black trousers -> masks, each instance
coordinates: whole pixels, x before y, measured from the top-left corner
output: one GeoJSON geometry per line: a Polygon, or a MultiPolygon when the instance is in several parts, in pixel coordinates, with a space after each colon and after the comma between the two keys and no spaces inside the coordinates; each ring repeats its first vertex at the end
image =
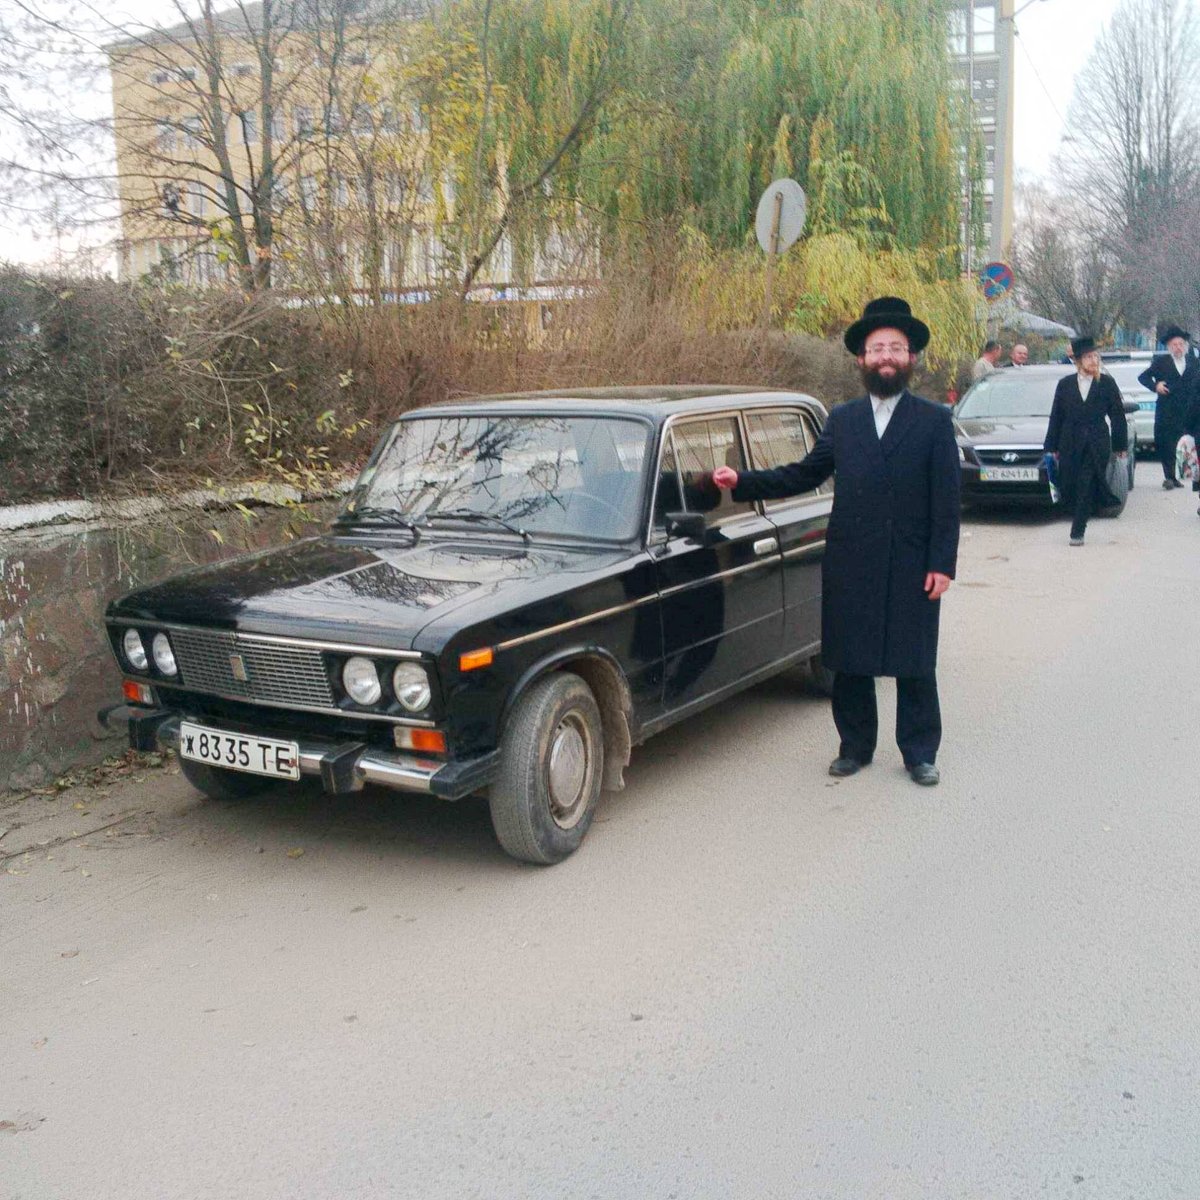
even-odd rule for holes
{"type": "Polygon", "coordinates": [[[1172,439],[1165,432],[1161,439],[1156,438],[1165,480],[1175,481],[1176,476],[1176,450],[1179,438],[1172,439]]]}
{"type": "Polygon", "coordinates": [[[1080,465],[1076,485],[1076,491],[1070,537],[1079,539],[1084,536],[1088,522],[1094,511],[1096,490],[1107,490],[1107,484],[1103,475],[1097,468],[1089,455],[1085,455],[1080,465]]]}
{"type": "MultiPolygon", "coordinates": [[[[936,675],[897,678],[896,740],[906,766],[935,762],[941,739],[942,729],[936,675]]],[[[832,703],[834,720],[841,740],[840,755],[866,763],[873,757],[878,738],[878,718],[874,677],[836,673],[834,681],[832,703]]]]}

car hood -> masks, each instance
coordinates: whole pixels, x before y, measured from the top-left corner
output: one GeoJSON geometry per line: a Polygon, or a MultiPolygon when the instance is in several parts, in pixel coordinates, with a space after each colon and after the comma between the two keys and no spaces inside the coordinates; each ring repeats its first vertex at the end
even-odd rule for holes
{"type": "Polygon", "coordinates": [[[421,629],[448,611],[485,593],[513,589],[568,571],[591,569],[613,556],[594,551],[456,541],[422,541],[414,544],[328,535],[192,570],[129,593],[109,606],[109,616],[369,644],[391,649],[408,649],[421,629]]]}
{"type": "Polygon", "coordinates": [[[958,418],[957,426],[973,445],[1043,445],[1048,429],[1049,417],[993,418],[979,418],[958,418]]]}

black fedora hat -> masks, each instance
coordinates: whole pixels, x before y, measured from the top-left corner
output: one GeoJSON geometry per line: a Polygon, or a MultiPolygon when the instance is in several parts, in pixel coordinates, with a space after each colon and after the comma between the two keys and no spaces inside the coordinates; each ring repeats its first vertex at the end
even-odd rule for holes
{"type": "Polygon", "coordinates": [[[1164,345],[1176,337],[1182,338],[1186,341],[1191,341],[1191,334],[1177,325],[1169,325],[1161,330],[1159,334],[1159,341],[1164,345]]]}
{"type": "Polygon", "coordinates": [[[1084,335],[1071,340],[1071,346],[1073,357],[1077,360],[1083,355],[1096,349],[1096,343],[1094,337],[1088,335],[1084,335]]]}
{"type": "Polygon", "coordinates": [[[844,344],[852,354],[861,355],[866,337],[873,331],[883,328],[895,328],[907,336],[912,352],[919,352],[926,347],[930,339],[930,331],[927,325],[913,316],[908,302],[898,297],[885,296],[869,301],[864,308],[862,316],[848,328],[844,336],[844,344]]]}

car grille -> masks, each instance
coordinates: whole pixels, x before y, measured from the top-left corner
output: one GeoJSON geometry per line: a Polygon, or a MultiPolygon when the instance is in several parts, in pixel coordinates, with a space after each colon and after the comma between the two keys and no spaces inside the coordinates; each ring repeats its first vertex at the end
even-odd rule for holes
{"type": "Polygon", "coordinates": [[[261,641],[246,636],[218,631],[175,629],[170,634],[183,682],[193,690],[249,700],[329,708],[335,703],[321,652],[312,648],[261,641]],[[244,679],[236,677],[234,667],[235,657],[240,657],[244,679]]]}
{"type": "Polygon", "coordinates": [[[992,448],[975,446],[975,452],[980,462],[986,465],[1019,466],[1040,465],[1045,453],[1040,447],[1008,448],[992,448]]]}

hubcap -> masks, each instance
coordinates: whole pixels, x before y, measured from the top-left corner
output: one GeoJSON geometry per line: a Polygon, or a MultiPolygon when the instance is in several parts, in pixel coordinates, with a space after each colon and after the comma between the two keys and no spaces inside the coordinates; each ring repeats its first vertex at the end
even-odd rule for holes
{"type": "Polygon", "coordinates": [[[564,829],[571,829],[582,818],[591,757],[588,733],[579,715],[573,712],[565,715],[556,728],[551,740],[547,777],[551,814],[557,825],[564,829]]]}

